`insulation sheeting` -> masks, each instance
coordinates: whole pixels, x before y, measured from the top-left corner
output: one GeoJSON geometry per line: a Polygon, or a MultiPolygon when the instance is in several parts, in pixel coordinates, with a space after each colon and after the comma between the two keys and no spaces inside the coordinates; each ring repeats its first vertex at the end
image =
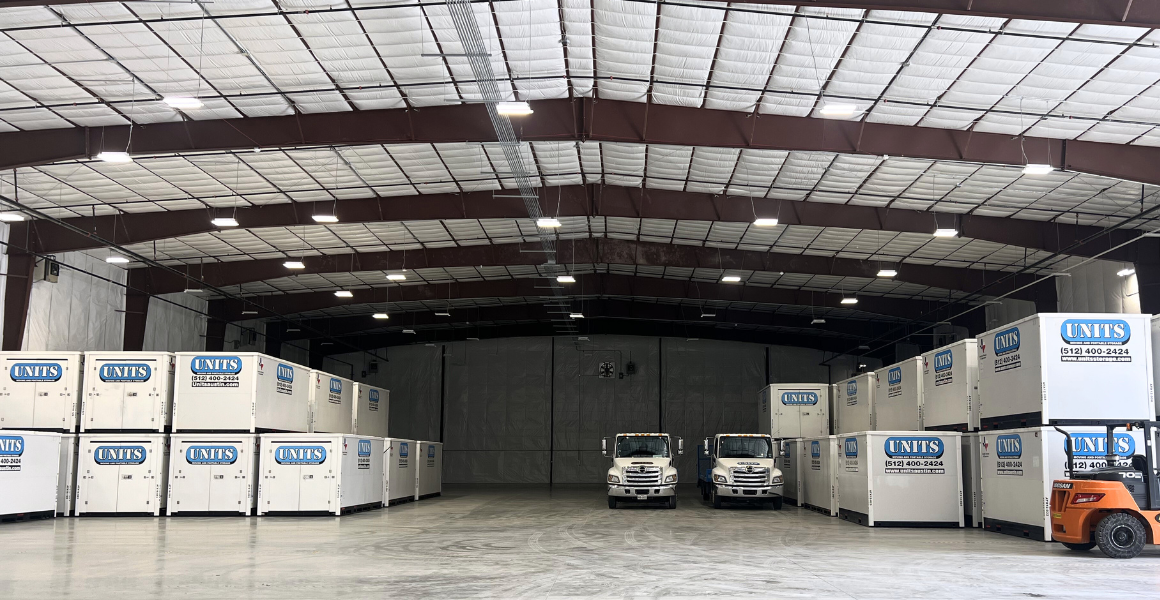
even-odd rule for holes
{"type": "Polygon", "coordinates": [[[266,329],[266,321],[255,319],[226,323],[223,346],[226,351],[251,352],[260,352],[265,353],[266,343],[265,335],[266,329]]]}
{"type": "Polygon", "coordinates": [[[388,363],[379,366],[386,369],[386,381],[380,386],[391,391],[389,422],[391,437],[403,437],[410,439],[440,440],[442,365],[442,346],[412,345],[377,350],[377,354],[388,357],[388,363]]]}
{"type": "Polygon", "coordinates": [[[150,297],[142,350],[147,351],[168,351],[172,352],[204,350],[207,321],[208,300],[191,294],[181,293],[173,293],[150,297]]]}
{"type": "Polygon", "coordinates": [[[37,281],[32,284],[22,350],[119,350],[123,348],[126,270],[83,252],[69,252],[56,255],[56,260],[62,264],[58,282],[37,281]]]}
{"type": "MultiPolygon", "coordinates": [[[[1121,276],[1117,274],[1121,269],[1134,268],[1134,264],[1097,260],[1077,266],[1069,271],[1071,277],[1058,277],[1055,281],[1060,312],[1109,313],[1141,313],[1139,287],[1136,274],[1121,276]]],[[[1078,262],[1077,258],[1070,262],[1078,262]]]]}
{"type": "Polygon", "coordinates": [[[549,483],[552,337],[535,337],[459,342],[445,344],[444,447],[445,482],[453,483],[549,483]]]}

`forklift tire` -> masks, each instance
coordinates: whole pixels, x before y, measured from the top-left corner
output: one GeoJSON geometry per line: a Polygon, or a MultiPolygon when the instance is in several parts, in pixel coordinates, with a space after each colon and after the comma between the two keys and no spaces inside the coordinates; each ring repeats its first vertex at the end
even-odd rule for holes
{"type": "Polygon", "coordinates": [[[771,506],[772,506],[773,510],[782,510],[783,506],[784,499],[781,497],[777,497],[770,502],[771,506]]]}
{"type": "Polygon", "coordinates": [[[617,507],[617,500],[616,498],[612,496],[608,496],[608,505],[609,509],[616,509],[617,507]]]}
{"type": "Polygon", "coordinates": [[[1134,558],[1141,553],[1146,542],[1146,531],[1140,521],[1130,514],[1124,513],[1115,513],[1107,516],[1096,527],[1095,534],[1099,547],[1108,557],[1120,559],[1134,558]]]}
{"type": "Polygon", "coordinates": [[[677,505],[677,500],[676,496],[670,496],[668,500],[667,507],[669,509],[676,509],[677,505]]]}
{"type": "Polygon", "coordinates": [[[1070,550],[1080,552],[1085,552],[1089,551],[1097,545],[1097,542],[1093,541],[1085,543],[1063,543],[1062,545],[1070,550]]]}
{"type": "Polygon", "coordinates": [[[717,493],[715,487],[711,493],[711,499],[713,508],[718,509],[722,508],[722,501],[721,497],[717,493]]]}

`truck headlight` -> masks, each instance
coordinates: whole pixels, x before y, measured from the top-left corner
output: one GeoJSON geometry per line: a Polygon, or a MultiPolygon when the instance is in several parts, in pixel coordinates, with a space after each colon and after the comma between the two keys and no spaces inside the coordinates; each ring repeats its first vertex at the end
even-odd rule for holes
{"type": "Polygon", "coordinates": [[[784,482],[782,476],[774,476],[771,481],[772,486],[773,485],[780,485],[784,482]]]}
{"type": "Polygon", "coordinates": [[[620,478],[616,475],[609,474],[607,477],[607,482],[610,483],[620,483],[620,478]]]}
{"type": "Polygon", "coordinates": [[[714,474],[713,479],[715,483],[727,484],[728,482],[727,477],[723,475],[718,474],[714,474]]]}
{"type": "Polygon", "coordinates": [[[676,483],[677,479],[677,474],[667,475],[664,481],[664,483],[676,483]]]}

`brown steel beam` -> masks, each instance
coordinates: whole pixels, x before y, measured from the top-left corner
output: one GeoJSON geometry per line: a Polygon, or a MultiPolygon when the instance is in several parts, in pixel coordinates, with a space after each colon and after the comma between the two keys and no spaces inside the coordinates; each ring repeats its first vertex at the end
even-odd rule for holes
{"type": "Polygon", "coordinates": [[[6,252],[8,256],[8,266],[5,278],[3,326],[1,348],[5,351],[21,351],[25,330],[37,257],[26,250],[30,247],[29,228],[26,224],[13,224],[10,230],[6,252]]]}
{"type": "MultiPolygon", "coordinates": [[[[778,216],[782,224],[932,234],[935,228],[934,214],[928,211],[715,195],[702,193],[593,184],[542,188],[541,205],[544,214],[558,216],[620,217],[752,223],[755,214],[764,217],[778,216]]],[[[492,192],[470,192],[461,194],[433,194],[401,197],[352,199],[314,203],[288,203],[236,209],[236,217],[242,228],[315,225],[312,214],[334,211],[343,223],[458,219],[527,218],[527,210],[520,198],[494,198],[492,192]]],[[[124,245],[216,231],[207,209],[69,218],[64,221],[101,237],[124,245]]],[[[1100,227],[977,215],[961,215],[954,221],[963,237],[1054,252],[1102,231],[1100,227]]],[[[92,239],[46,221],[33,221],[35,237],[47,253],[99,247],[92,239]]],[[[1078,256],[1091,256],[1141,235],[1135,230],[1118,230],[1068,252],[1078,256]]],[[[1106,260],[1135,260],[1133,245],[1104,255],[1106,260]]],[[[939,224],[948,225],[951,217],[944,214],[939,224]]]]}

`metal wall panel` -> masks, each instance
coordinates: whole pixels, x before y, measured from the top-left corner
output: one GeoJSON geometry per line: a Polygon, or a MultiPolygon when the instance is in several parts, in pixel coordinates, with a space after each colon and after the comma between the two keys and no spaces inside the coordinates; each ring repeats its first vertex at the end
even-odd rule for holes
{"type": "Polygon", "coordinates": [[[419,440],[440,440],[440,410],[442,346],[413,345],[380,349],[377,354],[386,356],[388,361],[385,365],[380,363],[379,370],[386,369],[386,378],[381,387],[391,391],[389,424],[391,437],[419,440]]]}

